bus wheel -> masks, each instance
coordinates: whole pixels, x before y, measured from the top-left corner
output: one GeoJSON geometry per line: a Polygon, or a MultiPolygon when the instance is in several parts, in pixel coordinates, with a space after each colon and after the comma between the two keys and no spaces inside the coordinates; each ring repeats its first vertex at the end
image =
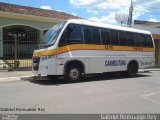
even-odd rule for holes
{"type": "Polygon", "coordinates": [[[82,74],[82,70],[80,66],[75,64],[71,65],[70,64],[67,68],[66,74],[66,78],[68,82],[79,82],[81,80],[82,74]]]}
{"type": "Polygon", "coordinates": [[[128,67],[127,73],[128,75],[128,77],[135,77],[138,71],[138,66],[136,64],[132,63],[130,63],[128,67]]]}

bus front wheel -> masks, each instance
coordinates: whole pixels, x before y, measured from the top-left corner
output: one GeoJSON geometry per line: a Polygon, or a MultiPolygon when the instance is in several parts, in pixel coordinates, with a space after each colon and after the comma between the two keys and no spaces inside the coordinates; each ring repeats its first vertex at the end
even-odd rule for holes
{"type": "Polygon", "coordinates": [[[73,64],[72,64],[68,66],[66,72],[66,80],[69,82],[79,82],[81,80],[82,74],[82,69],[79,65],[73,64]]]}
{"type": "Polygon", "coordinates": [[[128,77],[135,77],[138,71],[138,67],[137,64],[133,63],[130,63],[128,67],[127,73],[128,77]]]}

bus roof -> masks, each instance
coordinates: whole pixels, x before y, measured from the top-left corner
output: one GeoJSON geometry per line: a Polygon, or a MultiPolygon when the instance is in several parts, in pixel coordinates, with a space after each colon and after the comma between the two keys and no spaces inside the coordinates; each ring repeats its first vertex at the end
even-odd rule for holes
{"type": "Polygon", "coordinates": [[[81,24],[91,26],[99,27],[112,29],[116,30],[120,30],[125,31],[138,33],[147,34],[152,34],[148,31],[142,30],[131,28],[118,26],[107,24],[95,22],[89,20],[81,19],[71,19],[67,21],[70,23],[81,24]]]}

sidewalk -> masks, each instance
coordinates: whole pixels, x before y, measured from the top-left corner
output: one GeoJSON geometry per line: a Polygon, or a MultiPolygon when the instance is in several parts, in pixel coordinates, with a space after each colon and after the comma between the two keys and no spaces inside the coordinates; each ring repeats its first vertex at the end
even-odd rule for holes
{"type": "Polygon", "coordinates": [[[156,71],[160,71],[160,68],[149,68],[145,69],[140,69],[139,71],[140,73],[143,72],[156,71]]]}
{"type": "Polygon", "coordinates": [[[2,71],[1,69],[0,74],[0,83],[5,82],[18,81],[22,80],[20,79],[24,77],[29,77],[33,76],[33,75],[32,71],[13,71],[7,72],[9,71],[2,71]]]}
{"type": "MultiPolygon", "coordinates": [[[[7,82],[17,81],[24,80],[28,80],[33,79],[33,75],[34,76],[32,72],[33,71],[10,71],[12,72],[4,71],[0,71],[0,83],[7,82]]],[[[143,69],[139,70],[139,73],[142,73],[152,71],[160,71],[160,68],[151,68],[147,69],[143,69]]]]}

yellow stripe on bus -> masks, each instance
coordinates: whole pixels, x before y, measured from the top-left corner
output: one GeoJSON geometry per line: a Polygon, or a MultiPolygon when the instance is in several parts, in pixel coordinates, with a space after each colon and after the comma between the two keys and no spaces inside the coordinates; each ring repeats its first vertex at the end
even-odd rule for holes
{"type": "Polygon", "coordinates": [[[51,56],[60,54],[65,53],[70,51],[81,50],[99,50],[114,51],[130,51],[145,52],[154,52],[154,48],[137,47],[121,46],[117,46],[101,45],[97,45],[81,44],[74,44],[72,45],[68,45],[61,47],[58,48],[53,50],[49,50],[37,51],[33,53],[33,57],[47,56],[51,56]]]}

